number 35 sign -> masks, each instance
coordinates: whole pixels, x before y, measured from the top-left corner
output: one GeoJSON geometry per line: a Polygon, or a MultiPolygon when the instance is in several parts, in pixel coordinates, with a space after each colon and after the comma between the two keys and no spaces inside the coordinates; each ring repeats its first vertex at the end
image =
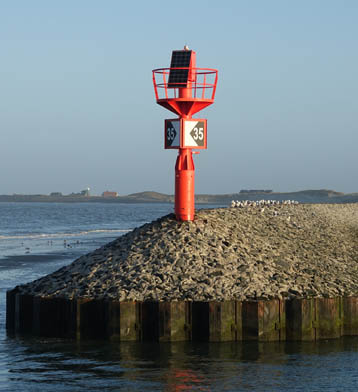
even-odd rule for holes
{"type": "Polygon", "coordinates": [[[165,131],[164,135],[165,145],[165,149],[193,148],[194,149],[207,149],[207,119],[166,119],[165,122],[165,131]]]}

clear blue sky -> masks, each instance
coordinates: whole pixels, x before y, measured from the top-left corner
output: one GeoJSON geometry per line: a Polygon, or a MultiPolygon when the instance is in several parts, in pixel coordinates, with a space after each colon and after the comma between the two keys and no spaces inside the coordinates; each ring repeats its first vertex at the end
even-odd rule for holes
{"type": "Polygon", "coordinates": [[[208,148],[195,157],[197,193],[229,193],[249,188],[260,188],[288,191],[325,188],[357,193],[358,145],[358,1],[334,0],[179,1],[1,0],[0,5],[0,194],[25,193],[76,192],[89,186],[95,195],[107,189],[126,194],[146,190],[173,193],[176,151],[163,149],[163,120],[174,116],[155,103],[151,74],[151,69],[169,66],[171,51],[187,45],[197,52],[197,66],[219,69],[219,80],[215,104],[199,114],[208,120],[208,148]]]}

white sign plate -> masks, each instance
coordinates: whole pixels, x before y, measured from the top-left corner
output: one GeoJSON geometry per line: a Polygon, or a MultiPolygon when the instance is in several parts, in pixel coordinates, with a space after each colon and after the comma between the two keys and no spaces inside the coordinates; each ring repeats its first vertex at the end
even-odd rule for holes
{"type": "Polygon", "coordinates": [[[185,147],[204,147],[205,145],[205,136],[206,138],[205,129],[205,125],[204,121],[190,120],[186,120],[184,123],[184,143],[185,147]]]}

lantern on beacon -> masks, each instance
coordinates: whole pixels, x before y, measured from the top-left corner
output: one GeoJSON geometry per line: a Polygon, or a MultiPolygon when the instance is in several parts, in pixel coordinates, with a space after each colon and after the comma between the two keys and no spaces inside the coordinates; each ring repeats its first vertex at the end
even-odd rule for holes
{"type": "Polygon", "coordinates": [[[185,46],[183,50],[173,50],[170,68],[162,68],[153,70],[153,82],[157,103],[177,115],[178,117],[165,120],[164,129],[164,149],[178,149],[178,155],[175,168],[175,214],[178,221],[189,221],[194,219],[195,209],[194,184],[195,186],[195,169],[191,150],[207,149],[207,119],[193,118],[192,116],[213,103],[215,95],[217,82],[217,70],[213,69],[196,67],[196,53],[185,46]]]}

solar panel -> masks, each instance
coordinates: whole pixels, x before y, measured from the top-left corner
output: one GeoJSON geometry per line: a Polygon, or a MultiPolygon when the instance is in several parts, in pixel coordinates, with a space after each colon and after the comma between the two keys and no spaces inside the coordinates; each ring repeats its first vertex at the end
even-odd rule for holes
{"type": "MultiPolygon", "coordinates": [[[[172,69],[169,74],[168,87],[176,88],[177,87],[186,87],[188,78],[189,69],[172,69]]],[[[190,65],[192,50],[179,50],[174,52],[173,50],[172,55],[170,68],[180,68],[189,67],[190,65]]]]}

